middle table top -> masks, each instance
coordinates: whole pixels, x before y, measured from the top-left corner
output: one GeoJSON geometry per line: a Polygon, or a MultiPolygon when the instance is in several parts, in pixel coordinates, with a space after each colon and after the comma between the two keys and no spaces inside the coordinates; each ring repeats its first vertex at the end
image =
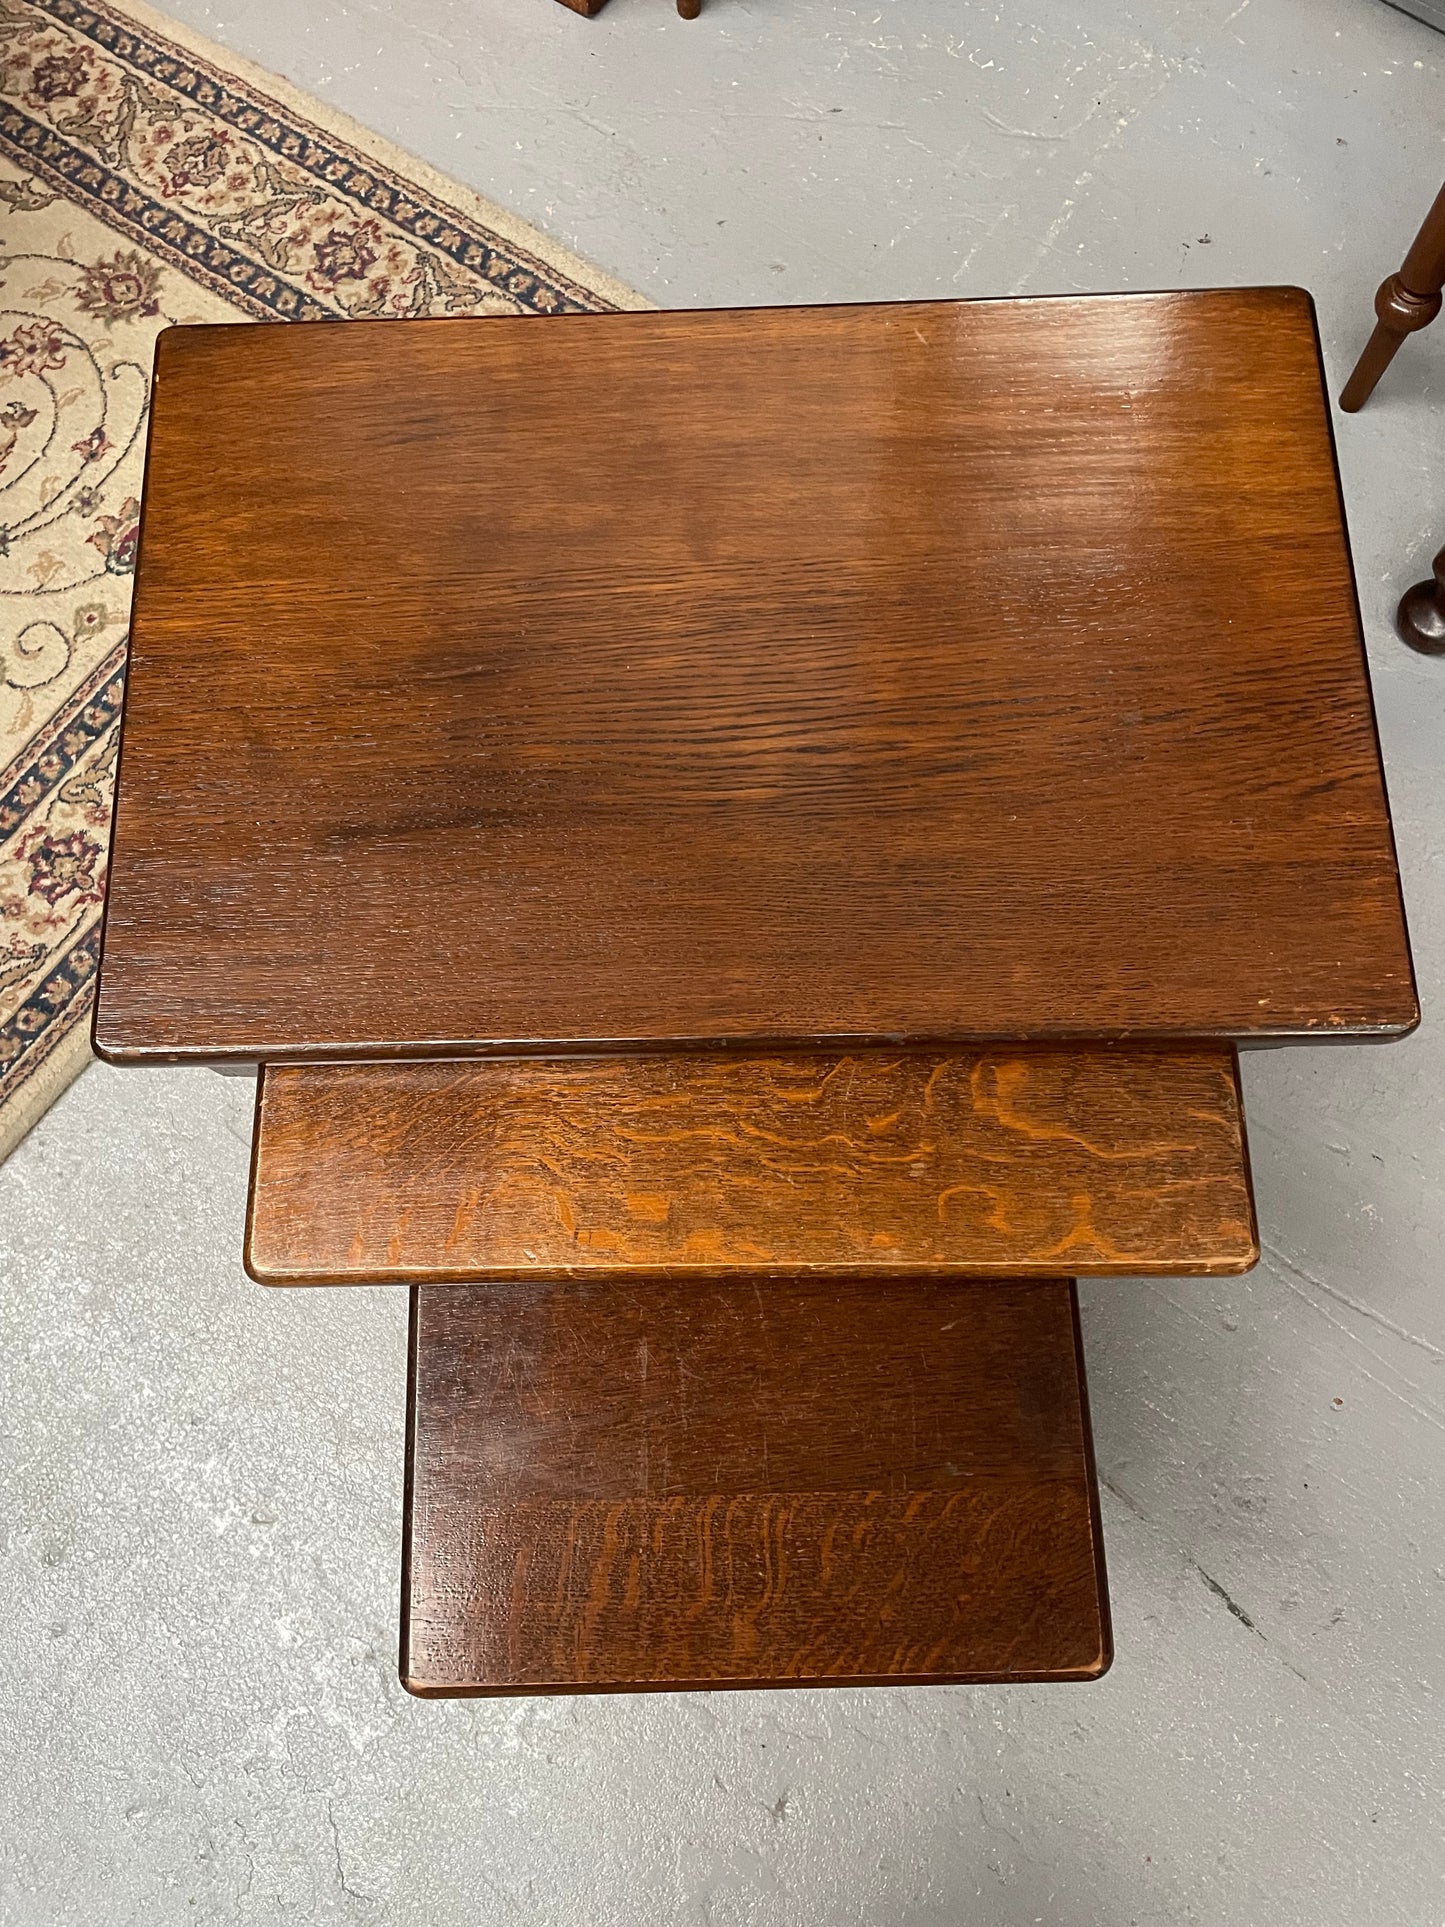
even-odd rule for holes
{"type": "Polygon", "coordinates": [[[1416,1021],[1414,989],[1308,296],[1279,289],[1161,296],[168,331],[161,340],[96,1043],[104,1056],[301,1058],[706,1042],[1391,1034],[1416,1021]]]}
{"type": "Polygon", "coordinates": [[[878,1278],[887,1272],[950,1276],[1239,1274],[1259,1257],[1234,1051],[1218,1045],[1183,1049],[1054,1047],[770,1054],[716,1052],[263,1067],[259,1083],[246,1244],[247,1271],[266,1284],[474,1281],[514,1278],[878,1278]]]}

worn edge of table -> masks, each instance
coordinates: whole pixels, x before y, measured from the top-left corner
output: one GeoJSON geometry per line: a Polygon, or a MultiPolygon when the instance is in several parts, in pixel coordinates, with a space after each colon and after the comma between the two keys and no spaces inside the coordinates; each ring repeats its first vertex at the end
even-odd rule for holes
{"type": "MultiPolygon", "coordinates": [[[[349,1263],[344,1267],[318,1267],[277,1257],[264,1232],[258,1237],[267,1098],[267,1065],[257,1075],[242,1259],[244,1270],[254,1282],[272,1289],[367,1285],[460,1285],[483,1282],[552,1283],[597,1281],[610,1268],[606,1265],[389,1264],[349,1263]]],[[[772,1280],[803,1276],[979,1278],[1012,1279],[1054,1277],[1061,1253],[986,1259],[974,1254],[941,1261],[896,1262],[880,1268],[877,1261],[849,1263],[832,1256],[810,1267],[795,1260],[769,1264],[750,1257],[745,1265],[712,1263],[617,1264],[616,1270],[630,1281],[716,1280],[741,1273],[772,1280]]],[[[1229,1049],[1228,1058],[1238,1142],[1245,1237],[1231,1257],[1186,1262],[1177,1249],[1154,1260],[1118,1253],[1082,1263],[1076,1252],[1068,1258],[1075,1276],[1174,1276],[1223,1277],[1244,1275],[1256,1266],[1262,1253],[1237,1049],[1229,1049]]],[[[1055,1055],[1054,1046],[1022,1046],[1019,1055],[1055,1055]]],[[[365,1068],[348,1060],[335,1067],[353,1075],[365,1068]]],[[[1107,1048],[1091,1047],[1076,1054],[1091,1057],[1107,1056],[1107,1048]]],[[[1201,1055],[1192,1044],[1178,1047],[1181,1056],[1201,1055]]],[[[459,1069],[478,1064],[477,1059],[458,1059],[459,1069]]],[[[281,1072],[321,1067],[271,1066],[281,1072]]],[[[738,1052],[739,1061],[765,1053],[738,1052]]],[[[915,1049],[897,1055],[924,1055],[915,1049]]]]}
{"type": "Polygon", "coordinates": [[[417,1403],[416,1391],[420,1286],[410,1288],[398,1663],[398,1682],[410,1696],[423,1700],[584,1696],[599,1694],[692,1691],[808,1690],[837,1687],[1020,1684],[1090,1684],[1103,1678],[1113,1666],[1115,1650],[1086,1365],[1075,1280],[1068,1279],[1069,1292],[1075,1365],[1080,1401],[1080,1424],[1099,1628],[1099,1653],[1087,1667],[1065,1672],[894,1674],[801,1678],[709,1679],[590,1684],[528,1682],[524,1686],[428,1685],[410,1672],[411,1580],[417,1403]]]}
{"type": "MultiPolygon", "coordinates": [[[[1301,287],[1312,331],[1326,437],[1330,457],[1336,506],[1342,533],[1347,576],[1362,669],[1362,680],[1370,734],[1379,770],[1385,817],[1385,830],[1392,861],[1404,959],[1407,973],[1410,1007],[1398,1023],[1357,1032],[1356,1042],[1396,1042],[1416,1032],[1422,1021],[1419,981],[1399,859],[1399,844],[1379,724],[1379,709],[1375,694],[1356,563],[1342,475],[1334,403],[1327,370],[1317,304],[1311,291],[1301,287]]],[[[1340,1041],[1348,1041],[1340,1034],[1326,1030],[1307,1034],[1310,1040],[1326,1041],[1332,1034],[1340,1041]]],[[[1281,1034],[1277,1039],[1261,1037],[1261,1043],[1306,1041],[1281,1034]]]]}

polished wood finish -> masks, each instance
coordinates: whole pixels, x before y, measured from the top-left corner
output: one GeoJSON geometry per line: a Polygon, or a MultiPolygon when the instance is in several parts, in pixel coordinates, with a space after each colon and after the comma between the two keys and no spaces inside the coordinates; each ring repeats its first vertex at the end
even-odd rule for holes
{"type": "Polygon", "coordinates": [[[1434,557],[1432,578],[1416,584],[1406,592],[1397,609],[1396,623],[1398,634],[1413,648],[1425,654],[1445,654],[1445,548],[1434,557]]]}
{"type": "Polygon", "coordinates": [[[1112,1652],[1073,1288],[1058,1281],[985,1285],[894,1279],[850,1283],[808,1277],[782,1293],[751,1282],[514,1284],[417,1288],[413,1300],[401,1677],[409,1690],[426,1695],[1099,1676],[1112,1652]]]}
{"type": "Polygon", "coordinates": [[[1399,271],[1386,279],[1378,289],[1375,302],[1376,326],[1340,397],[1340,408],[1353,413],[1365,404],[1407,335],[1431,324],[1440,312],[1445,281],[1445,187],[1441,188],[1399,271]]]}
{"type": "Polygon", "coordinates": [[[1308,296],[1276,289],[1178,295],[372,324],[172,328],[161,337],[95,1043],[108,1059],[384,1056],[577,1046],[1398,1034],[1418,1016],[1308,296]]]}
{"type": "Polygon", "coordinates": [[[680,1277],[916,1272],[1017,1276],[1074,1273],[1239,1273],[1258,1258],[1234,1053],[1218,1047],[1199,1050],[888,1052],[768,1057],[733,1054],[266,1068],[261,1077],[246,1250],[247,1270],[265,1284],[454,1280],[636,1274],[680,1277]]]}

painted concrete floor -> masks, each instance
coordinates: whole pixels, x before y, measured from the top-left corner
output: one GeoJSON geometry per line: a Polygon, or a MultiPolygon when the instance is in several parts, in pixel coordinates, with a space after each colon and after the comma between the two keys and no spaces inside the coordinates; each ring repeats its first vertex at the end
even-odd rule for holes
{"type": "MultiPolygon", "coordinates": [[[[1445,666],[1410,657],[1390,636],[1390,608],[1445,534],[1445,326],[1410,345],[1367,414],[1341,424],[1341,448],[1427,1020],[1405,1045],[1260,1053],[1245,1068],[1266,1259],[1247,1281],[1092,1284],[1083,1293],[1119,1657],[1096,1687],[731,1695],[419,1705],[394,1680],[405,1309],[401,1293],[265,1295],[239,1269],[251,1089],[201,1071],[87,1074],[0,1173],[0,1433],[7,1553],[0,1575],[0,1920],[20,1926],[218,1921],[761,1927],[1126,1927],[1126,1923],[1412,1927],[1445,1921],[1441,1794],[1445,1673],[1445,1035],[1439,1021],[1445,941],[1445,666]]],[[[617,0],[593,23],[541,0],[170,0],[169,9],[525,214],[660,301],[683,304],[1299,281],[1315,290],[1336,386],[1361,336],[1369,305],[1445,171],[1445,39],[1376,0],[869,0],[714,0],[688,25],[661,0],[617,0]]]]}

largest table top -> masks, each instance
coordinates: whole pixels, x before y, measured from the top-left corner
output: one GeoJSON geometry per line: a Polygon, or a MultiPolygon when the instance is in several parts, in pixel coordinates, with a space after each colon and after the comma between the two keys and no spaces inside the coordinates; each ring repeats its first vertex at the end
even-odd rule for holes
{"type": "Polygon", "coordinates": [[[160,345],[96,1041],[105,1056],[335,1057],[619,1043],[1393,1033],[1416,1021],[1415,996],[1310,303],[1297,289],[1155,296],[168,331],[160,345]]]}

